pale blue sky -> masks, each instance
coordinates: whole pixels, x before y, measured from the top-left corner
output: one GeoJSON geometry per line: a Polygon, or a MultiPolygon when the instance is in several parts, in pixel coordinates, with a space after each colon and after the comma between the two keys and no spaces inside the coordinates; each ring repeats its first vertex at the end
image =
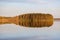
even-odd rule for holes
{"type": "Polygon", "coordinates": [[[51,0],[37,0],[37,1],[36,0],[0,0],[0,10],[1,10],[0,14],[1,13],[2,16],[3,14],[10,14],[11,15],[13,13],[13,15],[17,15],[17,12],[19,14],[19,13],[39,12],[40,13],[41,12],[41,13],[50,13],[53,14],[54,17],[60,17],[59,13],[60,14],[60,11],[59,11],[60,10],[60,5],[59,4],[60,4],[60,0],[53,0],[52,2],[51,0]],[[3,12],[2,11],[3,11],[3,12]],[[14,14],[15,13],[15,14],[14,14]]]}

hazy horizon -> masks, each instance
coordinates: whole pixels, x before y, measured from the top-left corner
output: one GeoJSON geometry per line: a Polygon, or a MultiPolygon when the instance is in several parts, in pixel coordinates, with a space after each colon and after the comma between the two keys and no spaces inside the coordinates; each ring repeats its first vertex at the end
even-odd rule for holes
{"type": "MultiPolygon", "coordinates": [[[[34,0],[0,0],[0,16],[14,16],[23,14],[28,13],[48,13],[53,15],[55,19],[56,18],[60,18],[60,7],[59,3],[60,5],[60,0],[36,0],[38,1],[34,0]]],[[[36,36],[40,36],[37,38],[42,37],[42,39],[48,39],[46,40],[53,39],[60,39],[60,22],[59,21],[55,21],[53,25],[50,27],[36,28],[28,28],[17,25],[13,24],[4,24],[0,25],[0,39],[12,38],[19,37],[17,38],[22,37],[27,37],[36,36]]]]}

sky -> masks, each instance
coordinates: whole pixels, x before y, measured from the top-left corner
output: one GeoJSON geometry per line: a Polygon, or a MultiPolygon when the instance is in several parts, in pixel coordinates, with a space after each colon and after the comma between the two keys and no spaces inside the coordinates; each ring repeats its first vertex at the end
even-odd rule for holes
{"type": "MultiPolygon", "coordinates": [[[[60,0],[0,0],[0,16],[7,16],[11,17],[23,14],[28,13],[48,13],[53,15],[55,19],[56,18],[60,18],[60,10],[59,12],[60,8],[60,4],[59,6],[60,2],[60,0]]],[[[12,24],[8,24],[0,25],[0,39],[3,38],[1,39],[6,38],[18,37],[22,37],[35,36],[46,37],[46,38],[50,37],[48,38],[59,38],[60,36],[60,24],[59,26],[60,22],[58,20],[56,23],[56,20],[52,26],[48,28],[49,27],[43,28],[30,28],[22,27],[18,25],[12,24]]]]}
{"type": "Polygon", "coordinates": [[[56,19],[56,17],[60,17],[59,13],[60,15],[60,10],[59,12],[60,8],[60,7],[59,3],[60,5],[60,0],[51,0],[53,1],[49,0],[36,0],[38,1],[34,0],[0,0],[0,11],[1,15],[5,16],[6,15],[7,16],[6,14],[8,14],[8,16],[11,16],[19,15],[23,13],[34,13],[32,12],[37,13],[37,12],[40,13],[47,13],[52,14],[56,19]],[[14,13],[13,14],[13,15],[10,14],[14,13]]]}

